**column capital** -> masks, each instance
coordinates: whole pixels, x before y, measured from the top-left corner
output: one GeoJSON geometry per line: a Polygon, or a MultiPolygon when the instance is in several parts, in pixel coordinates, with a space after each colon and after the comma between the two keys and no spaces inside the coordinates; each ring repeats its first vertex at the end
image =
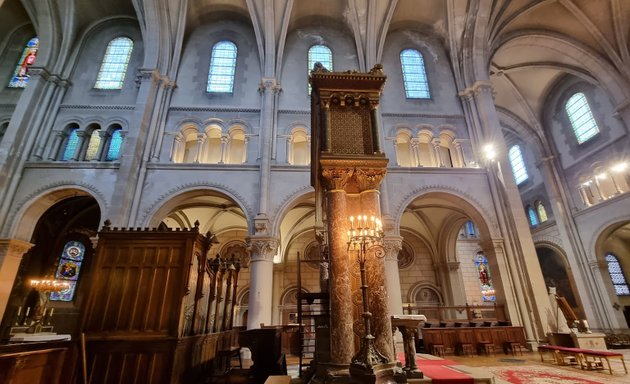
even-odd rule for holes
{"type": "Polygon", "coordinates": [[[0,239],[0,260],[5,257],[10,256],[14,257],[18,257],[21,259],[22,255],[32,248],[34,244],[21,240],[17,239],[0,239]]]}
{"type": "Polygon", "coordinates": [[[383,238],[383,245],[385,252],[385,261],[398,261],[398,253],[402,250],[403,236],[396,236],[390,235],[383,238]]]}
{"type": "Polygon", "coordinates": [[[588,263],[592,270],[598,270],[596,269],[604,270],[608,271],[608,264],[605,260],[599,259],[595,259],[597,260],[589,260],[588,263]]]}
{"type": "Polygon", "coordinates": [[[155,83],[160,82],[161,78],[159,71],[156,69],[143,68],[139,68],[136,77],[135,81],[137,86],[140,87],[141,83],[147,81],[151,81],[155,83]]]}
{"type": "Polygon", "coordinates": [[[275,237],[263,236],[252,236],[247,239],[248,249],[251,254],[251,258],[252,262],[259,261],[265,261],[272,262],[273,258],[276,254],[278,249],[279,244],[279,240],[275,237]]]}
{"type": "Polygon", "coordinates": [[[344,190],[349,180],[354,173],[354,169],[349,167],[336,167],[334,168],[324,168],[321,173],[322,177],[322,181],[327,191],[336,190],[344,190]]]}
{"type": "Polygon", "coordinates": [[[377,190],[386,174],[386,169],[367,169],[357,168],[354,173],[356,179],[358,184],[361,191],[372,190],[377,190]]]}
{"type": "Polygon", "coordinates": [[[460,268],[460,264],[462,264],[458,261],[447,261],[445,264],[449,271],[456,271],[460,268]]]}

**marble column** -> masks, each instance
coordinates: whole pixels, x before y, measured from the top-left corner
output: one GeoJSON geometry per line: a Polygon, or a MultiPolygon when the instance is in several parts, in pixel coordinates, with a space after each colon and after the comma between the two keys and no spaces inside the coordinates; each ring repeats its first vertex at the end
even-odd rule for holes
{"type": "Polygon", "coordinates": [[[17,239],[0,239],[0,320],[4,315],[6,308],[17,272],[23,256],[33,245],[33,244],[17,239]]]}
{"type": "Polygon", "coordinates": [[[353,173],[352,168],[322,169],[322,182],[326,190],[327,208],[327,218],[330,266],[330,339],[336,341],[331,346],[330,356],[332,364],[349,365],[354,354],[354,345],[352,299],[352,291],[350,265],[347,249],[347,236],[346,231],[348,227],[345,186],[353,173]]]}
{"type": "Polygon", "coordinates": [[[247,328],[250,329],[260,328],[260,324],[270,325],[272,322],[272,295],[269,293],[273,292],[273,258],[277,253],[279,242],[277,238],[266,236],[253,236],[248,239],[248,246],[251,253],[251,263],[250,288],[248,308],[248,321],[247,328]]]}
{"type": "MultiPolygon", "coordinates": [[[[392,349],[392,330],[388,298],[385,280],[384,249],[371,252],[366,259],[366,272],[370,309],[372,316],[371,320],[372,333],[375,337],[375,346],[390,362],[395,360],[392,349]]],[[[360,212],[368,216],[381,217],[380,210],[380,197],[378,188],[386,173],[386,169],[356,169],[355,175],[360,191],[360,212]]]]}

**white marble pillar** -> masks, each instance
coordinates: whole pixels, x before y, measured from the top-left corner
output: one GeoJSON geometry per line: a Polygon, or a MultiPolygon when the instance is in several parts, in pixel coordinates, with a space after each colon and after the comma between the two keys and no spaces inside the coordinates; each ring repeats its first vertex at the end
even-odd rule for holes
{"type": "Polygon", "coordinates": [[[253,236],[248,239],[249,249],[251,253],[250,274],[250,287],[248,309],[248,318],[247,329],[251,329],[260,328],[260,324],[270,325],[272,322],[272,303],[273,281],[273,259],[277,252],[279,243],[277,238],[264,236],[253,236]]]}
{"type": "Polygon", "coordinates": [[[0,239],[0,320],[4,315],[6,308],[17,272],[23,256],[33,245],[33,244],[17,239],[0,239]]]}
{"type": "Polygon", "coordinates": [[[386,235],[383,240],[385,251],[384,261],[386,289],[388,293],[388,305],[390,315],[403,314],[403,306],[398,263],[398,255],[402,248],[402,236],[386,235]]]}

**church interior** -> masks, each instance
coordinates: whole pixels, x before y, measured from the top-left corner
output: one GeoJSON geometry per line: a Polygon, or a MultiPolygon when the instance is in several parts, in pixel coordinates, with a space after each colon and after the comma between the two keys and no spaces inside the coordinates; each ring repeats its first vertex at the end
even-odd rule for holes
{"type": "MultiPolygon", "coordinates": [[[[286,375],[286,363],[276,357],[293,357],[312,382],[413,382],[422,378],[422,368],[396,365],[397,353],[412,351],[441,356],[541,352],[552,346],[598,351],[630,346],[630,1],[541,0],[118,0],[102,1],[0,0],[0,381],[56,383],[93,382],[205,382],[249,348],[256,368],[271,355],[272,375],[286,375]]],[[[581,351],[574,360],[587,369],[605,369],[581,351]]],[[[249,379],[263,384],[267,375],[249,379]]]]}

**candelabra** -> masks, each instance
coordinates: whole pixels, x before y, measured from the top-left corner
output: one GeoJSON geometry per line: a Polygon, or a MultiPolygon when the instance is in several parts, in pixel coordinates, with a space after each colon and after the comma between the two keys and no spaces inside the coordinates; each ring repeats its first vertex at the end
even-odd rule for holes
{"type": "MultiPolygon", "coordinates": [[[[49,296],[51,292],[60,292],[69,288],[71,286],[68,282],[46,279],[33,279],[29,282],[32,288],[39,293],[39,299],[33,311],[32,323],[27,331],[29,333],[36,333],[41,331],[44,318],[49,301],[49,296]]],[[[49,320],[52,315],[53,308],[49,314],[49,320]]]]}
{"type": "Polygon", "coordinates": [[[365,265],[369,254],[381,259],[385,254],[382,241],[383,237],[382,222],[373,216],[362,215],[358,215],[355,222],[355,217],[351,216],[349,219],[351,225],[348,231],[348,251],[355,253],[359,264],[360,270],[361,287],[363,312],[362,315],[364,323],[365,333],[361,341],[359,352],[352,359],[352,363],[371,371],[375,365],[385,364],[389,361],[382,353],[378,351],[374,345],[374,337],[371,333],[371,320],[372,314],[369,309],[368,284],[367,286],[365,265]]]}

